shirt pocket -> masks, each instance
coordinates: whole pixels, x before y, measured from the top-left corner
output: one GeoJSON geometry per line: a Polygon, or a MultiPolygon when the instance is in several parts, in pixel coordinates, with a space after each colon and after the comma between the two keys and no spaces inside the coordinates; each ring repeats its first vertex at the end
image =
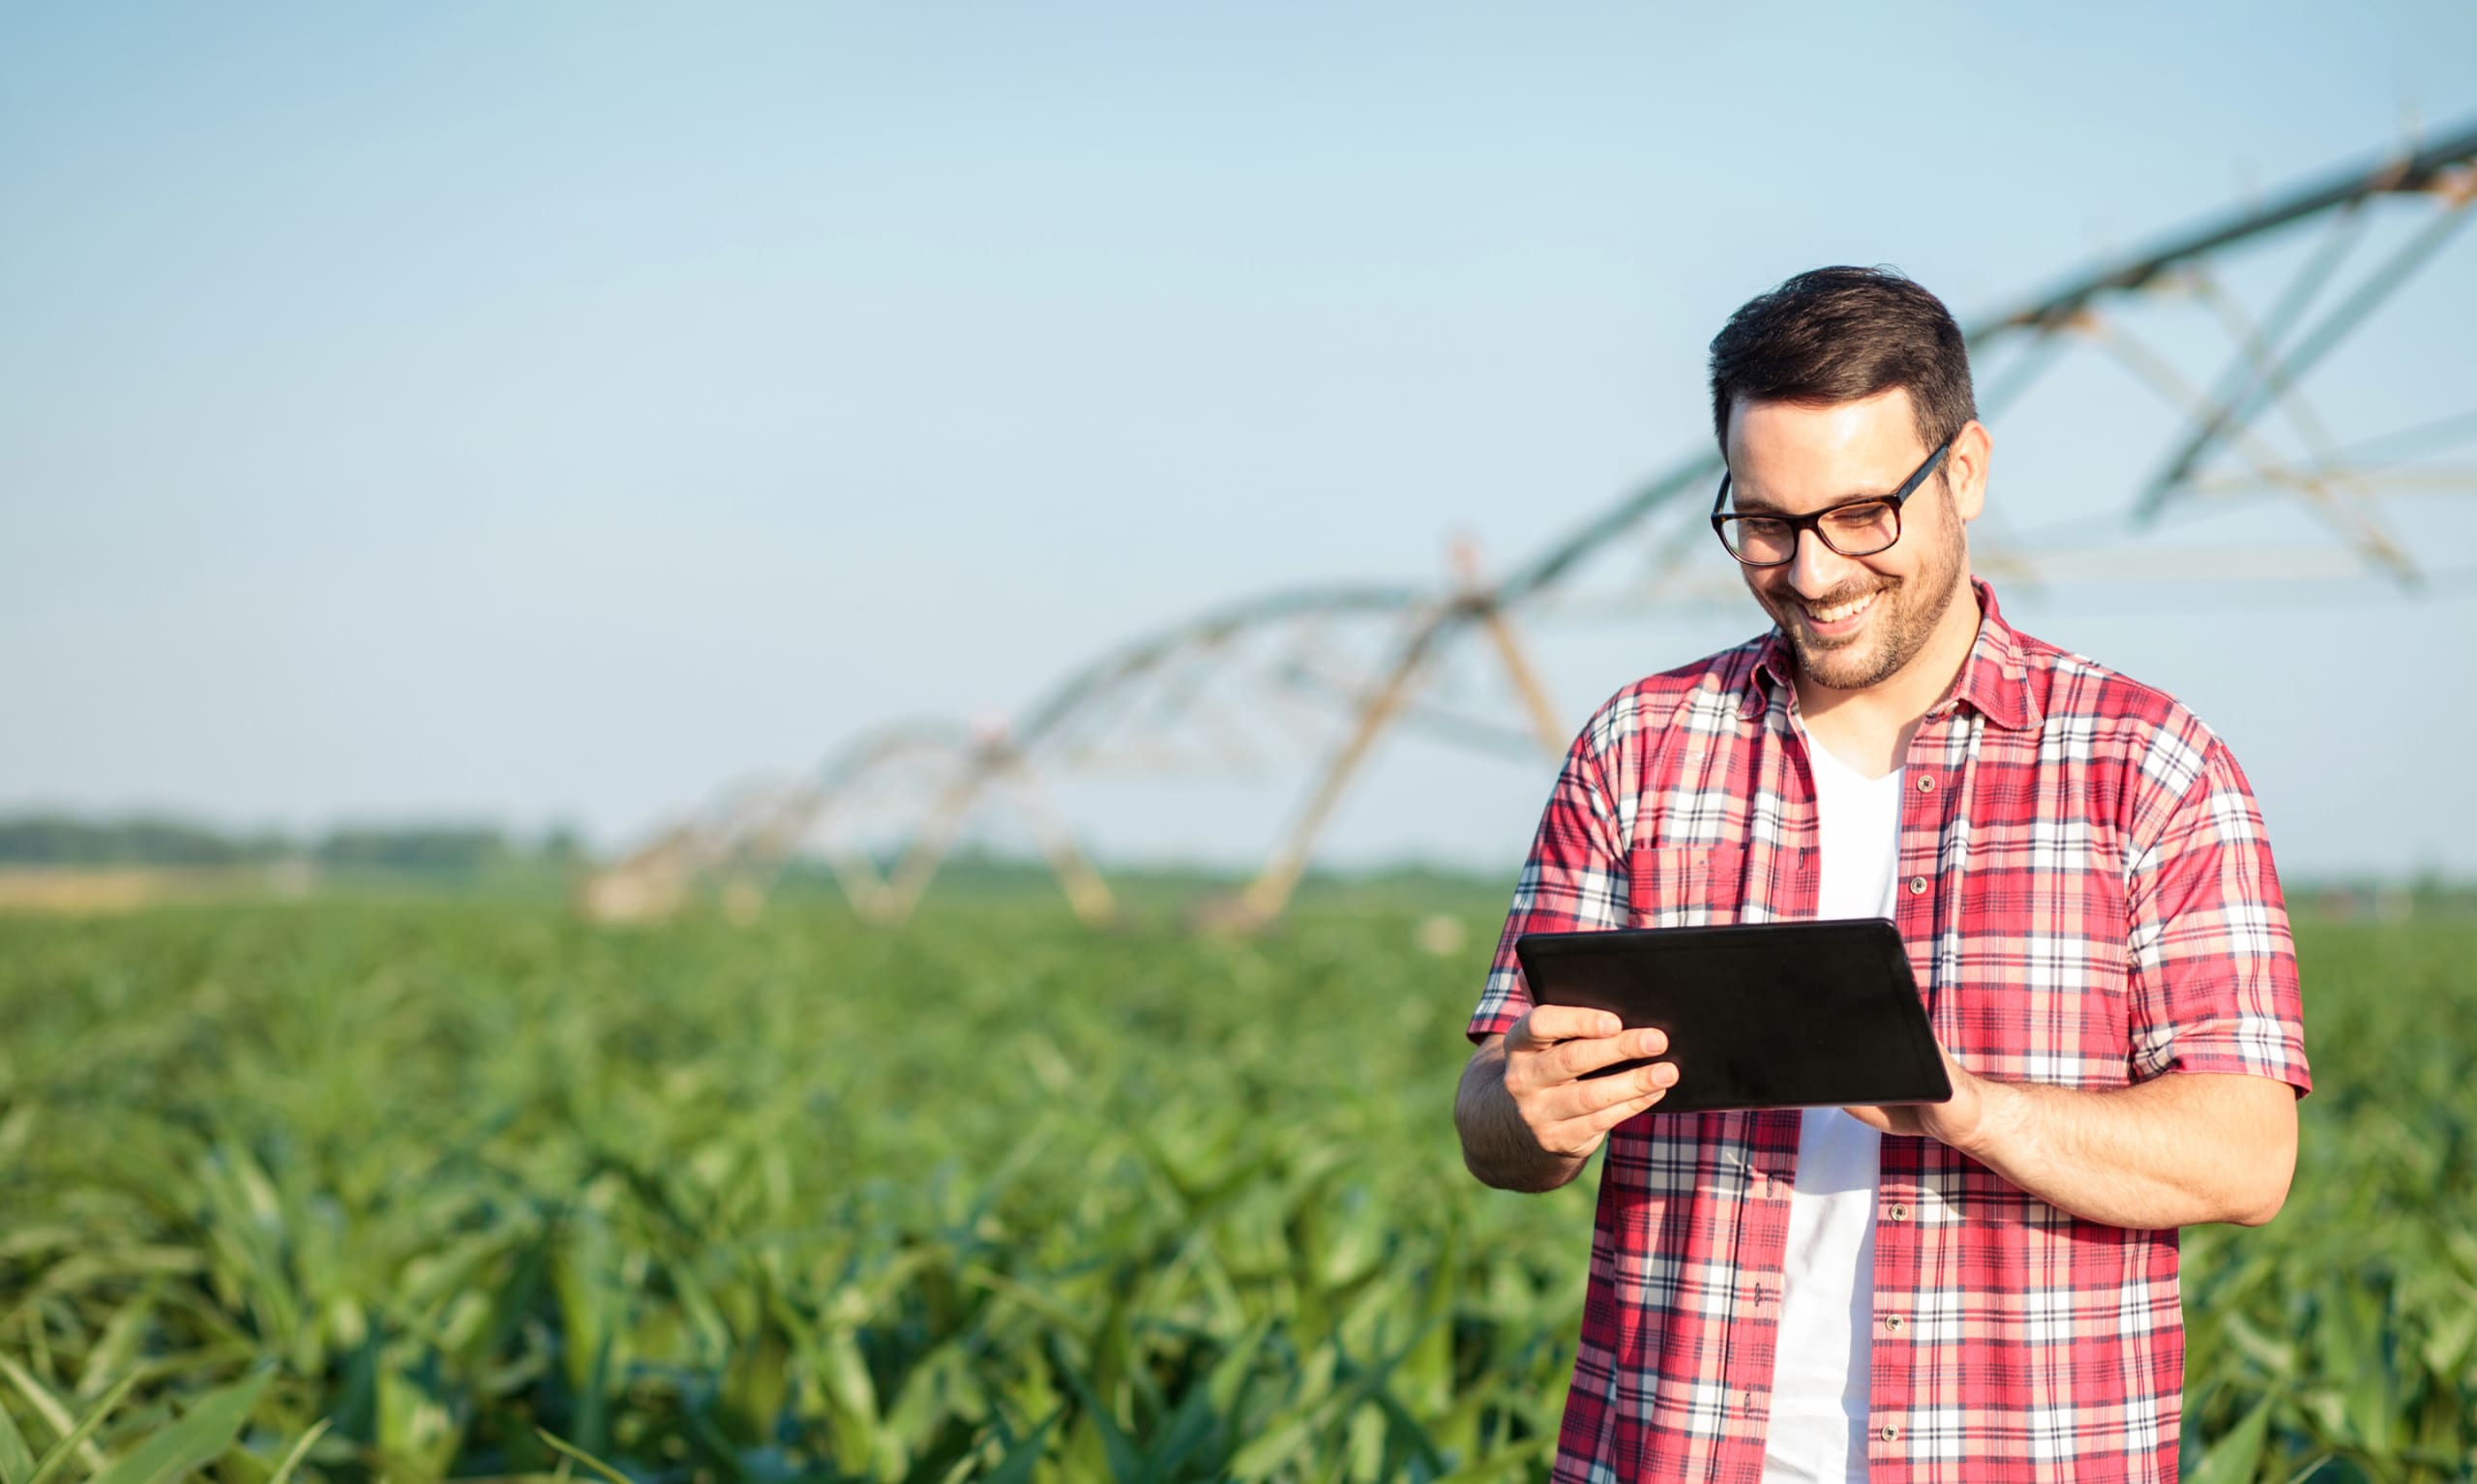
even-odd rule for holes
{"type": "Polygon", "coordinates": [[[2131,931],[2121,860],[2104,839],[2085,842],[2078,828],[2056,838],[2061,826],[2044,823],[1987,830],[1972,843],[1972,865],[1957,899],[1949,983],[1935,997],[1930,1023],[1940,1042],[1973,1073],[1996,1080],[2103,1091],[2134,1081],[2129,946],[2131,931]]]}
{"type": "Polygon", "coordinates": [[[1734,923],[1742,898],[1745,848],[1731,845],[1638,846],[1628,850],[1628,927],[1658,928],[1734,923]]]}

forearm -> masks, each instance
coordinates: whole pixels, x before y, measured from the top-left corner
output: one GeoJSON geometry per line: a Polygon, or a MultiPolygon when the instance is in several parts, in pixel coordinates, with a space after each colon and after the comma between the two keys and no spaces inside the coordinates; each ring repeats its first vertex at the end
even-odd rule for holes
{"type": "Polygon", "coordinates": [[[2276,1214],[2287,1191],[2296,1149],[2293,1092],[2263,1078],[2171,1073],[2127,1088],[2090,1091],[2036,1084],[1976,1083],[1983,1100],[1979,1130],[1955,1145],[2034,1196],[2083,1219],[2123,1228],[2164,1229],[2210,1222],[2260,1225],[2276,1214]]]}
{"type": "Polygon", "coordinates": [[[1506,1052],[1500,1044],[1480,1050],[1466,1067],[1457,1093],[1454,1113],[1466,1166],[1476,1177],[1491,1187],[1521,1192],[1544,1192],[1569,1183],[1588,1162],[1589,1156],[1562,1156],[1542,1149],[1528,1128],[1505,1083],[1506,1052]]]}

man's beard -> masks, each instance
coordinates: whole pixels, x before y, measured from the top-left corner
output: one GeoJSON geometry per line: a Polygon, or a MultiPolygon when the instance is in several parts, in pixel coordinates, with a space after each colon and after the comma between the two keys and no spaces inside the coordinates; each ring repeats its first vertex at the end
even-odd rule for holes
{"type": "Polygon", "coordinates": [[[1817,638],[1804,625],[1805,608],[1794,595],[1772,613],[1795,652],[1802,672],[1816,684],[1836,691],[1862,690],[1889,680],[1925,648],[1960,588],[1967,555],[1957,516],[1943,493],[1950,535],[1915,578],[1889,579],[1874,575],[1835,589],[1810,607],[1828,608],[1876,593],[1867,630],[1839,642],[1817,638]]]}

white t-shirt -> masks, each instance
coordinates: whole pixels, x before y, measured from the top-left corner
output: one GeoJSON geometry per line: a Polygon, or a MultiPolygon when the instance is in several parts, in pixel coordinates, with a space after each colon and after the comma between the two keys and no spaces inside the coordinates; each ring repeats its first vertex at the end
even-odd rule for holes
{"type": "MultiPolygon", "coordinates": [[[[1867,1469],[1865,1427],[1869,1410],[1873,1241],[1880,1172],[1880,1134],[1837,1109],[1804,1110],[1790,1217],[1763,1481],[1772,1484],[1865,1479],[1867,1469]]],[[[1827,918],[1894,917],[1903,770],[1870,780],[1806,738],[1817,798],[1821,875],[1817,916],[1827,918]]]]}

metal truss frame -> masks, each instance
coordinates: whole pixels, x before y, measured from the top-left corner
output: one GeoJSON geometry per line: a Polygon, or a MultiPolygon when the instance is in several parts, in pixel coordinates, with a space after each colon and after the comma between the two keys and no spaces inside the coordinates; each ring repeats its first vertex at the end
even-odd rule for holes
{"type": "MultiPolygon", "coordinates": [[[[1550,605],[1595,556],[1643,533],[1685,495],[1711,490],[1722,467],[1716,451],[1683,460],[1491,582],[1466,544],[1443,587],[1304,586],[1226,604],[1112,649],[1057,681],[1003,732],[919,723],[856,738],[804,783],[735,794],[704,818],[674,827],[592,880],[584,904],[598,917],[654,916],[675,907],[701,876],[721,880],[727,908],[751,913],[793,852],[818,844],[856,911],[892,923],[910,913],[973,810],[1002,791],[1031,826],[1074,910],[1089,923],[1108,920],[1114,899],[1044,795],[1042,778],[1090,764],[1093,737],[1116,727],[1158,737],[1210,710],[1220,675],[1243,667],[1268,698],[1259,720],[1289,710],[1343,718],[1292,818],[1250,885],[1207,914],[1214,925],[1244,928],[1270,922],[1286,905],[1325,827],[1390,728],[1420,728],[1461,745],[1560,757],[1570,739],[1513,626],[1517,612],[1550,605]],[[891,773],[923,768],[940,777],[889,874],[828,829],[839,812],[882,791],[891,773]],[[1517,704],[1523,727],[1430,706],[1419,695],[1444,657],[1476,635],[1517,704]],[[1355,625],[1375,630],[1385,646],[1373,667],[1317,659],[1319,626],[1355,625]],[[1268,637],[1285,642],[1278,660],[1243,666],[1233,655],[1268,637]]],[[[2477,490],[2477,471],[2399,461],[2405,443],[2477,438],[2477,410],[2353,445],[2341,445],[2305,393],[2307,375],[2400,291],[2477,212],[2477,122],[2370,166],[2338,172],[2104,265],[1964,330],[1974,358],[2012,357],[1980,399],[1990,420],[2025,394],[2070,345],[2095,346],[2185,418],[2184,430],[2135,494],[2130,525],[2136,536],[2177,504],[2260,490],[2296,497],[2329,528],[2337,547],[2155,551],[2181,579],[2373,573],[2410,589],[2425,576],[2380,516],[2376,490],[2477,490]],[[2131,300],[2166,293],[2187,296],[2207,310],[2230,341],[2225,365],[2205,384],[2188,376],[2139,334],[2122,311],[2131,300]],[[2264,315],[2249,316],[2213,266],[2234,248],[2312,223],[2323,234],[2264,315]],[[2335,293],[2377,209],[2401,199],[2430,204],[2432,217],[2335,293]],[[2260,428],[2276,412],[2308,453],[2284,457],[2260,428]],[[2243,472],[2211,473],[2223,458],[2243,472]]],[[[2095,548],[1989,549],[1973,553],[1982,570],[2039,582],[2138,579],[2137,551],[2121,540],[2095,548]]],[[[1656,602],[1713,597],[1679,573],[1700,522],[1679,522],[1654,553],[1656,602]]],[[[1227,764],[1244,728],[1225,715],[1200,727],[1227,764]]]]}

